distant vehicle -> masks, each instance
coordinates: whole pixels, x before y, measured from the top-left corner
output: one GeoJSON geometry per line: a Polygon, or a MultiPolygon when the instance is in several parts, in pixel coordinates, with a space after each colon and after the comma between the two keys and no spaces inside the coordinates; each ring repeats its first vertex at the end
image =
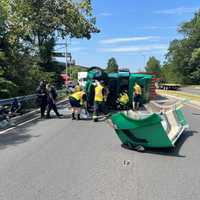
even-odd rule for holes
{"type": "Polygon", "coordinates": [[[66,74],[62,73],[64,74],[61,74],[61,76],[63,80],[65,85],[67,85],[70,81],[70,77],[66,74]]]}
{"type": "Polygon", "coordinates": [[[159,89],[166,90],[177,90],[182,86],[180,84],[168,83],[159,83],[158,86],[159,89]]]}
{"type": "Polygon", "coordinates": [[[87,79],[88,72],[78,72],[78,82],[81,87],[85,87],[87,79]]]}

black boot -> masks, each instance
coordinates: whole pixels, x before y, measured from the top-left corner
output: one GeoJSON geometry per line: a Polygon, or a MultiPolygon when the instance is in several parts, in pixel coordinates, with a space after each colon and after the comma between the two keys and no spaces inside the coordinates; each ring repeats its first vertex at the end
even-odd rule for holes
{"type": "Polygon", "coordinates": [[[58,113],[57,116],[58,118],[62,118],[63,116],[63,115],[58,113]]]}
{"type": "Polygon", "coordinates": [[[80,120],[80,114],[77,115],[77,120],[80,120]]]}
{"type": "Polygon", "coordinates": [[[72,120],[73,120],[77,119],[75,117],[75,113],[72,113],[72,120]]]}
{"type": "Polygon", "coordinates": [[[51,119],[51,117],[48,113],[48,115],[46,115],[46,119],[51,119]]]}

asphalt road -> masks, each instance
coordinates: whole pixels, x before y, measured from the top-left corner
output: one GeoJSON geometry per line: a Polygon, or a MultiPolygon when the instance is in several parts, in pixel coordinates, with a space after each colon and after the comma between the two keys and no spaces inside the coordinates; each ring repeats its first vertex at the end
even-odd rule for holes
{"type": "Polygon", "coordinates": [[[106,123],[95,123],[88,121],[73,122],[69,119],[54,119],[39,121],[16,129],[4,135],[0,135],[0,200],[108,200],[166,200],[170,199],[177,200],[195,200],[200,199],[200,174],[199,170],[200,162],[200,110],[186,107],[185,113],[190,125],[190,131],[184,133],[178,141],[176,150],[174,152],[159,150],[150,150],[145,153],[140,153],[122,148],[119,141],[114,132],[106,123]]]}
{"type": "Polygon", "coordinates": [[[200,95],[200,86],[189,86],[185,87],[182,87],[181,86],[180,91],[192,94],[199,95],[200,95]]]}

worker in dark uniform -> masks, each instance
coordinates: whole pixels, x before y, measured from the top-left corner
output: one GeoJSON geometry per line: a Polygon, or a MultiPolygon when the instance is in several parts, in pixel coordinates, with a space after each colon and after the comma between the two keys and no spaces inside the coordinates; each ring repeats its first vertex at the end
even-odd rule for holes
{"type": "Polygon", "coordinates": [[[82,90],[74,92],[71,96],[70,94],[69,101],[72,108],[72,120],[76,120],[74,119],[80,120],[80,117],[81,109],[84,105],[85,107],[86,99],[86,93],[82,90]],[[77,115],[77,119],[76,117],[75,115],[77,115]]]}
{"type": "Polygon", "coordinates": [[[58,112],[56,104],[57,93],[55,87],[50,85],[47,85],[48,96],[47,101],[48,102],[47,109],[47,116],[45,117],[50,118],[51,118],[50,113],[52,109],[53,109],[53,110],[55,113],[57,117],[61,117],[62,115],[58,112]]]}
{"type": "Polygon", "coordinates": [[[44,81],[41,81],[39,86],[36,91],[37,96],[36,101],[37,105],[40,107],[41,117],[42,118],[44,118],[45,114],[45,112],[47,105],[47,98],[48,94],[46,93],[48,93],[46,87],[46,81],[42,80],[44,81]]]}
{"type": "Polygon", "coordinates": [[[17,98],[14,98],[12,103],[11,106],[9,114],[10,117],[13,117],[19,114],[23,114],[21,112],[22,108],[22,104],[19,102],[17,98]]]}
{"type": "Polygon", "coordinates": [[[98,121],[98,117],[100,113],[105,113],[105,101],[106,91],[104,86],[104,82],[102,81],[96,81],[95,93],[94,100],[94,108],[93,117],[93,121],[96,122],[98,121]]]}

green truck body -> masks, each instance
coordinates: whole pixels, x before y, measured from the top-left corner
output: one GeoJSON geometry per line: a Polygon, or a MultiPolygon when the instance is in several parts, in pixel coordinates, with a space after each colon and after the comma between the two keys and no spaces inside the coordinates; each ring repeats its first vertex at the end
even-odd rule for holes
{"type": "Polygon", "coordinates": [[[132,74],[128,72],[108,73],[104,72],[102,69],[98,68],[92,68],[88,70],[87,84],[86,82],[86,85],[85,90],[87,94],[88,101],[92,103],[94,98],[94,85],[93,87],[94,80],[104,80],[109,90],[109,92],[107,100],[107,105],[114,108],[116,104],[116,101],[122,91],[126,90],[128,91],[129,101],[129,107],[132,107],[134,89],[134,85],[137,81],[142,88],[142,102],[145,103],[149,101],[150,99],[151,87],[153,75],[143,74],[132,74]]]}

